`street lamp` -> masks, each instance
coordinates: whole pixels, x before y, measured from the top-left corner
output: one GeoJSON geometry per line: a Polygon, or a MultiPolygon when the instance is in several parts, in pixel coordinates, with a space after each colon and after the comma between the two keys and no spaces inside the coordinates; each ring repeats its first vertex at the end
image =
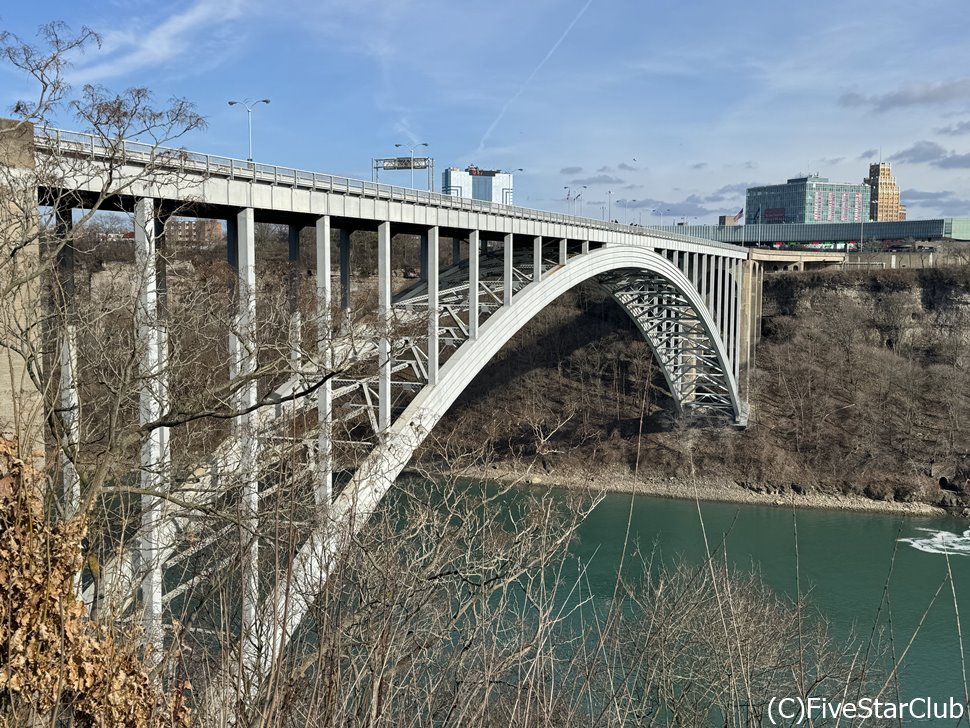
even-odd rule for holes
{"type": "Polygon", "coordinates": [[[270,99],[265,98],[250,102],[251,101],[244,99],[243,101],[229,100],[228,103],[229,106],[242,105],[246,108],[248,121],[249,149],[249,154],[248,161],[253,162],[252,125],[252,108],[261,103],[270,104],[270,99]]]}
{"type": "MultiPolygon", "coordinates": [[[[513,203],[512,195],[513,197],[514,184],[513,186],[502,188],[502,203],[510,205],[513,203]]],[[[524,168],[516,168],[511,170],[502,170],[502,174],[512,175],[516,172],[523,172],[524,168]]]]}
{"type": "Polygon", "coordinates": [[[397,148],[408,147],[410,151],[410,157],[411,165],[410,163],[411,177],[411,188],[414,189],[414,150],[418,147],[429,147],[428,143],[419,143],[410,145],[398,143],[394,145],[397,148]]]}
{"type": "Polygon", "coordinates": [[[670,212],[670,208],[659,208],[651,210],[655,214],[660,213],[660,225],[663,226],[663,217],[666,212],[670,212]]]}
{"type": "MultiPolygon", "coordinates": [[[[868,205],[864,205],[864,192],[860,194],[860,235],[857,248],[859,253],[863,252],[864,232],[864,224],[866,216],[871,213],[871,185],[864,181],[863,184],[870,192],[870,200],[868,205]]],[[[848,266],[848,243],[846,243],[845,250],[845,266],[848,266]]]]}
{"type": "Polygon", "coordinates": [[[565,199],[567,204],[566,205],[566,210],[567,214],[571,214],[570,206],[570,202],[571,196],[570,198],[571,191],[569,186],[565,186],[562,188],[566,190],[566,195],[565,199]]]}
{"type": "Polygon", "coordinates": [[[583,190],[587,189],[587,185],[582,185],[581,190],[573,199],[573,214],[576,215],[582,216],[583,212],[583,203],[581,199],[583,194],[583,190]],[[576,202],[580,202],[577,209],[576,202]]]}
{"type": "Polygon", "coordinates": [[[612,190],[608,190],[607,222],[612,222],[612,190]]]}

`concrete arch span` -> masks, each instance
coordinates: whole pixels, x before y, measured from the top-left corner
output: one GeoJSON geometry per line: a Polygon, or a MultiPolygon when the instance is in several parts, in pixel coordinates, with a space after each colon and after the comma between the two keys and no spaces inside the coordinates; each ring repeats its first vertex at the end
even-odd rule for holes
{"type": "Polygon", "coordinates": [[[279,582],[287,588],[274,594],[263,615],[275,638],[263,653],[276,654],[301,621],[315,595],[326,580],[332,563],[349,537],[364,526],[416,450],[472,380],[524,325],[561,295],[582,282],[593,280],[606,289],[634,321],[657,358],[678,407],[683,411],[728,415],[738,422],[743,418],[737,385],[715,323],[699,293],[682,271],[661,255],[640,246],[611,246],[578,255],[546,272],[538,283],[531,282],[483,323],[476,339],[465,341],[440,369],[437,384],[425,386],[391,425],[332,504],[327,524],[316,529],[295,555],[288,577],[279,582]]]}

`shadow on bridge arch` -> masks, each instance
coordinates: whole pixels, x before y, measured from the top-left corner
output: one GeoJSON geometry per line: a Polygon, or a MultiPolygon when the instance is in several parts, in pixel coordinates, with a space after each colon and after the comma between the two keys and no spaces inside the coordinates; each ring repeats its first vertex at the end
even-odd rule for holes
{"type": "Polygon", "coordinates": [[[293,633],[328,576],[329,566],[350,537],[362,528],[422,442],[474,378],[524,325],[562,294],[590,279],[608,291],[635,323],[656,357],[678,409],[683,412],[728,417],[739,423],[743,418],[735,377],[716,324],[697,289],[679,268],[662,256],[643,246],[607,246],[576,256],[544,273],[538,283],[531,282],[482,324],[477,338],[465,341],[439,370],[437,384],[424,386],[384,434],[331,506],[329,523],[316,529],[294,558],[288,579],[283,579],[287,593],[276,593],[269,618],[279,631],[274,636],[271,653],[277,655],[282,644],[293,633]]]}

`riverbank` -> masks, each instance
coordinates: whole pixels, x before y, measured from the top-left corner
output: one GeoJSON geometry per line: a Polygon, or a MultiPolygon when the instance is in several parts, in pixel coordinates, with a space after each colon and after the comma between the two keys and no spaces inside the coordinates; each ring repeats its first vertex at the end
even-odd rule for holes
{"type": "Polygon", "coordinates": [[[784,493],[753,490],[728,479],[695,478],[691,479],[657,478],[635,478],[628,471],[606,469],[596,470],[559,469],[551,473],[541,472],[537,467],[517,467],[504,463],[494,463],[484,467],[466,468],[450,472],[450,475],[526,485],[590,489],[629,493],[676,499],[738,503],[788,508],[792,507],[895,514],[908,516],[935,517],[950,515],[945,509],[922,502],[903,502],[874,500],[860,495],[788,490],[784,493]]]}

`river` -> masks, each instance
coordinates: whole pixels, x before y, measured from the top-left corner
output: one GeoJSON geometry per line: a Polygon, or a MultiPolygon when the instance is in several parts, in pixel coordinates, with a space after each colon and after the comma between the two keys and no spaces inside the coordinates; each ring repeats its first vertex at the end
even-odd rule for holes
{"type": "MultiPolygon", "coordinates": [[[[902,651],[947,574],[947,560],[943,552],[948,548],[958,604],[963,616],[965,650],[970,659],[970,557],[970,524],[958,519],[902,517],[891,515],[810,509],[792,509],[702,501],[700,507],[709,542],[714,546],[724,539],[729,560],[739,568],[759,567],[766,583],[776,591],[794,597],[796,590],[794,524],[797,527],[801,590],[831,623],[835,634],[847,636],[854,630],[864,639],[869,636],[892,564],[889,594],[891,600],[893,633],[898,653],[902,651]]],[[[962,697],[964,690],[952,594],[947,583],[929,612],[901,668],[901,697],[930,696],[934,698],[962,697]]],[[[631,538],[647,548],[655,548],[663,562],[681,559],[702,565],[705,551],[697,506],[694,502],[636,495],[632,503],[631,538]]],[[[578,542],[572,547],[576,556],[590,563],[589,578],[594,595],[611,596],[632,501],[629,494],[609,493],[581,526],[578,542]]],[[[885,609],[880,621],[887,626],[885,609]]]]}

